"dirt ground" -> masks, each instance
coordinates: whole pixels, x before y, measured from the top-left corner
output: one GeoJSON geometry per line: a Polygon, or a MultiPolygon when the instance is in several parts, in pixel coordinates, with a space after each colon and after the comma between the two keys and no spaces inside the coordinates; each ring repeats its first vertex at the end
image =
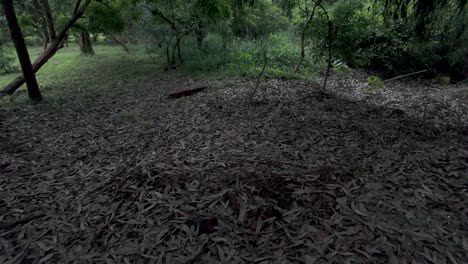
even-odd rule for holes
{"type": "Polygon", "coordinates": [[[468,263],[468,134],[466,105],[456,96],[438,103],[439,96],[428,96],[422,87],[423,101],[404,93],[406,82],[369,93],[359,92],[359,81],[332,79],[331,92],[320,92],[316,85],[298,81],[270,81],[263,86],[255,104],[244,101],[252,84],[241,81],[210,82],[208,90],[193,96],[172,100],[166,97],[167,92],[197,80],[168,77],[146,81],[137,86],[131,81],[115,81],[105,89],[89,89],[75,99],[2,109],[0,115],[0,263],[468,263]]]}

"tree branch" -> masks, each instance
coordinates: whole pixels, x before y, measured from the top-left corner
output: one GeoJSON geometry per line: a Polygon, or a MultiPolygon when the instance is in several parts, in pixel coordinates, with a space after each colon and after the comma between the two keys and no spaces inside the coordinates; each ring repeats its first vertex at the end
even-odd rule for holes
{"type": "Polygon", "coordinates": [[[54,23],[51,10],[49,5],[48,0],[38,0],[38,2],[42,10],[44,18],[46,23],[47,29],[49,36],[49,41],[51,42],[55,40],[56,38],[56,32],[54,23]]]}
{"type": "Polygon", "coordinates": [[[74,15],[77,13],[79,8],[81,4],[81,0],[77,0],[75,6],[73,14],[74,15]]]}

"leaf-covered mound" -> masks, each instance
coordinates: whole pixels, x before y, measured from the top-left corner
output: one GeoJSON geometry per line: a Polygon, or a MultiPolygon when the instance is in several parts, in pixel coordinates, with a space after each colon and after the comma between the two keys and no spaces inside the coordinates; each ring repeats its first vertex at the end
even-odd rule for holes
{"type": "Polygon", "coordinates": [[[345,100],[299,82],[271,82],[263,103],[246,104],[247,84],[242,82],[220,89],[212,88],[200,94],[173,100],[167,98],[165,92],[184,85],[183,80],[170,79],[137,86],[118,80],[100,89],[88,89],[77,100],[51,101],[39,105],[5,109],[1,114],[0,149],[0,262],[13,261],[24,263],[269,263],[348,263],[361,262],[384,263],[464,263],[468,260],[467,200],[468,144],[467,131],[460,128],[442,129],[411,119],[402,112],[345,100]]]}

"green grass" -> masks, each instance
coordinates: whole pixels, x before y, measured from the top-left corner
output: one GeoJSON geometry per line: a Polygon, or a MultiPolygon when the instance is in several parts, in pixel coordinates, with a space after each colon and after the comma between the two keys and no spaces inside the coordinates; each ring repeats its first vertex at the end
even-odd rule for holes
{"type": "MultiPolygon", "coordinates": [[[[131,54],[126,54],[120,46],[100,45],[94,45],[96,56],[81,56],[78,45],[70,45],[70,47],[62,49],[42,67],[36,75],[46,102],[54,101],[65,102],[71,99],[91,100],[94,95],[118,91],[114,87],[135,89],[149,81],[153,81],[164,74],[161,70],[166,62],[165,55],[155,52],[149,56],[146,49],[141,46],[133,46],[131,54]]],[[[186,59],[184,66],[178,70],[176,75],[223,81],[239,78],[256,78],[261,70],[262,65],[258,55],[257,46],[250,42],[237,43],[228,56],[228,62],[222,62],[220,41],[215,39],[211,41],[208,38],[207,45],[208,51],[201,55],[195,47],[189,45],[184,47],[184,55],[186,59]],[[210,50],[213,55],[208,56],[210,50]]],[[[270,47],[271,56],[264,78],[306,78],[312,76],[317,70],[310,59],[305,61],[301,73],[290,77],[290,71],[296,60],[297,52],[285,48],[288,40],[282,38],[272,40],[270,47]]],[[[29,102],[24,84],[14,95],[0,98],[0,104],[21,105],[20,102],[29,102]]],[[[0,76],[0,87],[4,86],[21,73],[17,73],[0,76]]],[[[29,50],[32,61],[41,53],[43,47],[30,47],[29,50]]]]}
{"type": "MultiPolygon", "coordinates": [[[[121,47],[115,46],[110,46],[98,45],[94,47],[96,54],[95,56],[84,56],[80,55],[79,46],[72,46],[61,50],[42,67],[36,76],[42,91],[46,100],[59,100],[67,98],[74,95],[78,97],[86,91],[87,96],[94,90],[104,89],[115,82],[123,81],[131,79],[139,79],[144,80],[145,76],[156,74],[158,66],[147,63],[145,53],[139,52],[128,54],[123,51],[121,47]]],[[[0,76],[0,87],[3,87],[21,73],[17,73],[0,76]]],[[[26,93],[21,91],[26,89],[24,84],[18,91],[17,95],[9,97],[10,101],[27,100],[26,93]]],[[[41,48],[37,47],[32,47],[29,52],[33,60],[41,53],[41,48]]]]}
{"type": "MultiPolygon", "coordinates": [[[[41,87],[60,86],[63,82],[76,81],[80,80],[82,76],[79,76],[75,73],[97,66],[104,66],[103,63],[112,67],[112,61],[119,60],[125,55],[121,48],[114,46],[95,46],[96,56],[81,56],[78,46],[73,45],[68,48],[62,49],[40,69],[36,76],[41,87]]],[[[0,87],[5,85],[19,74],[19,72],[1,76],[0,77],[0,87]]],[[[31,47],[29,50],[32,62],[41,53],[42,49],[41,47],[31,47]]]]}

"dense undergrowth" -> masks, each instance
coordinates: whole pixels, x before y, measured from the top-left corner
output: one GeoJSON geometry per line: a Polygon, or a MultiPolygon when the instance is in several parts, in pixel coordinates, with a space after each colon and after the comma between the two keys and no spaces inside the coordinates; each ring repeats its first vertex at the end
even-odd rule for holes
{"type": "MultiPolygon", "coordinates": [[[[189,74],[212,74],[220,76],[232,77],[233,76],[250,78],[257,77],[260,73],[263,67],[264,61],[263,52],[266,52],[267,60],[264,77],[269,78],[289,79],[292,78],[306,78],[315,74],[320,70],[325,69],[325,63],[322,58],[315,54],[308,48],[308,55],[304,60],[298,73],[293,73],[293,69],[299,60],[300,50],[300,46],[297,40],[285,32],[270,34],[266,39],[256,41],[241,39],[234,40],[229,43],[224,43],[220,35],[214,34],[209,34],[203,43],[202,47],[197,47],[197,43],[192,38],[183,43],[181,53],[183,60],[182,70],[189,74]]],[[[164,48],[148,49],[149,52],[157,54],[157,62],[164,61],[164,48]]]]}
{"type": "Polygon", "coordinates": [[[145,37],[137,35],[139,39],[143,39],[149,52],[156,53],[170,64],[183,63],[186,71],[190,73],[223,73],[229,76],[255,77],[260,73],[264,63],[265,51],[267,59],[265,77],[286,78],[304,78],[323,70],[326,66],[329,39],[331,34],[331,50],[335,67],[365,68],[375,70],[388,78],[427,69],[427,77],[433,77],[437,74],[450,75],[454,81],[462,81],[468,77],[466,74],[468,67],[466,42],[467,38],[465,27],[468,16],[466,8],[456,12],[454,4],[438,8],[431,16],[432,20],[426,24],[422,33],[415,30],[419,25],[418,17],[408,9],[406,16],[390,19],[384,5],[371,1],[337,1],[333,3],[324,3],[326,12],[319,8],[311,18],[313,5],[306,1],[299,1],[291,7],[289,15],[275,8],[265,8],[272,5],[269,0],[260,1],[250,10],[233,10],[239,14],[232,20],[223,20],[214,25],[207,22],[207,26],[199,33],[190,34],[181,39],[179,48],[170,27],[161,22],[150,25],[151,20],[143,20],[139,29],[145,37]],[[304,43],[305,57],[297,74],[292,74],[293,70],[300,60],[301,44],[301,34],[304,34],[304,43]],[[331,32],[327,26],[327,15],[330,20],[331,32]]]}
{"type": "MultiPolygon", "coordinates": [[[[101,21],[95,25],[88,20],[79,27],[87,26],[93,38],[101,42],[111,43],[112,39],[100,33],[99,28],[111,27],[117,22],[121,39],[139,56],[144,54],[161,68],[176,64],[178,69],[188,74],[202,74],[207,76],[256,78],[261,72],[265,63],[264,78],[295,79],[308,79],[323,71],[327,64],[328,43],[331,35],[331,49],[334,68],[338,70],[350,68],[366,68],[375,70],[386,78],[422,70],[428,70],[428,77],[433,77],[437,74],[450,75],[455,82],[466,80],[468,66],[466,41],[468,37],[465,29],[468,16],[466,8],[459,9],[453,4],[438,7],[431,15],[431,20],[425,27],[423,34],[415,30],[419,22],[418,17],[409,10],[401,9],[402,15],[390,18],[384,4],[372,1],[358,1],[344,0],[331,3],[323,2],[324,9],[317,8],[316,12],[311,16],[314,5],[309,1],[299,1],[289,6],[280,5],[277,1],[261,0],[251,7],[223,5],[224,1],[214,4],[216,8],[203,11],[204,7],[186,6],[176,1],[172,15],[173,26],[157,15],[149,16],[152,4],[144,8],[127,6],[128,10],[112,10],[129,19],[140,17],[125,28],[117,21],[101,21]],[[304,57],[301,62],[301,33],[304,37],[304,57]],[[198,15],[197,20],[189,13],[206,12],[198,15]],[[327,26],[327,15],[330,20],[331,32],[327,26]],[[298,71],[293,73],[299,63],[298,71]]],[[[6,37],[4,31],[0,37],[0,81],[5,74],[18,69],[12,59],[12,48],[5,47],[6,37]]],[[[30,48],[31,58],[39,54],[41,40],[28,33],[27,41],[36,45],[30,48]]],[[[155,12],[170,12],[170,4],[163,2],[155,12]]],[[[70,36],[70,42],[77,42],[76,29],[70,36]]],[[[31,31],[29,24],[24,24],[27,33],[31,31]]]]}

